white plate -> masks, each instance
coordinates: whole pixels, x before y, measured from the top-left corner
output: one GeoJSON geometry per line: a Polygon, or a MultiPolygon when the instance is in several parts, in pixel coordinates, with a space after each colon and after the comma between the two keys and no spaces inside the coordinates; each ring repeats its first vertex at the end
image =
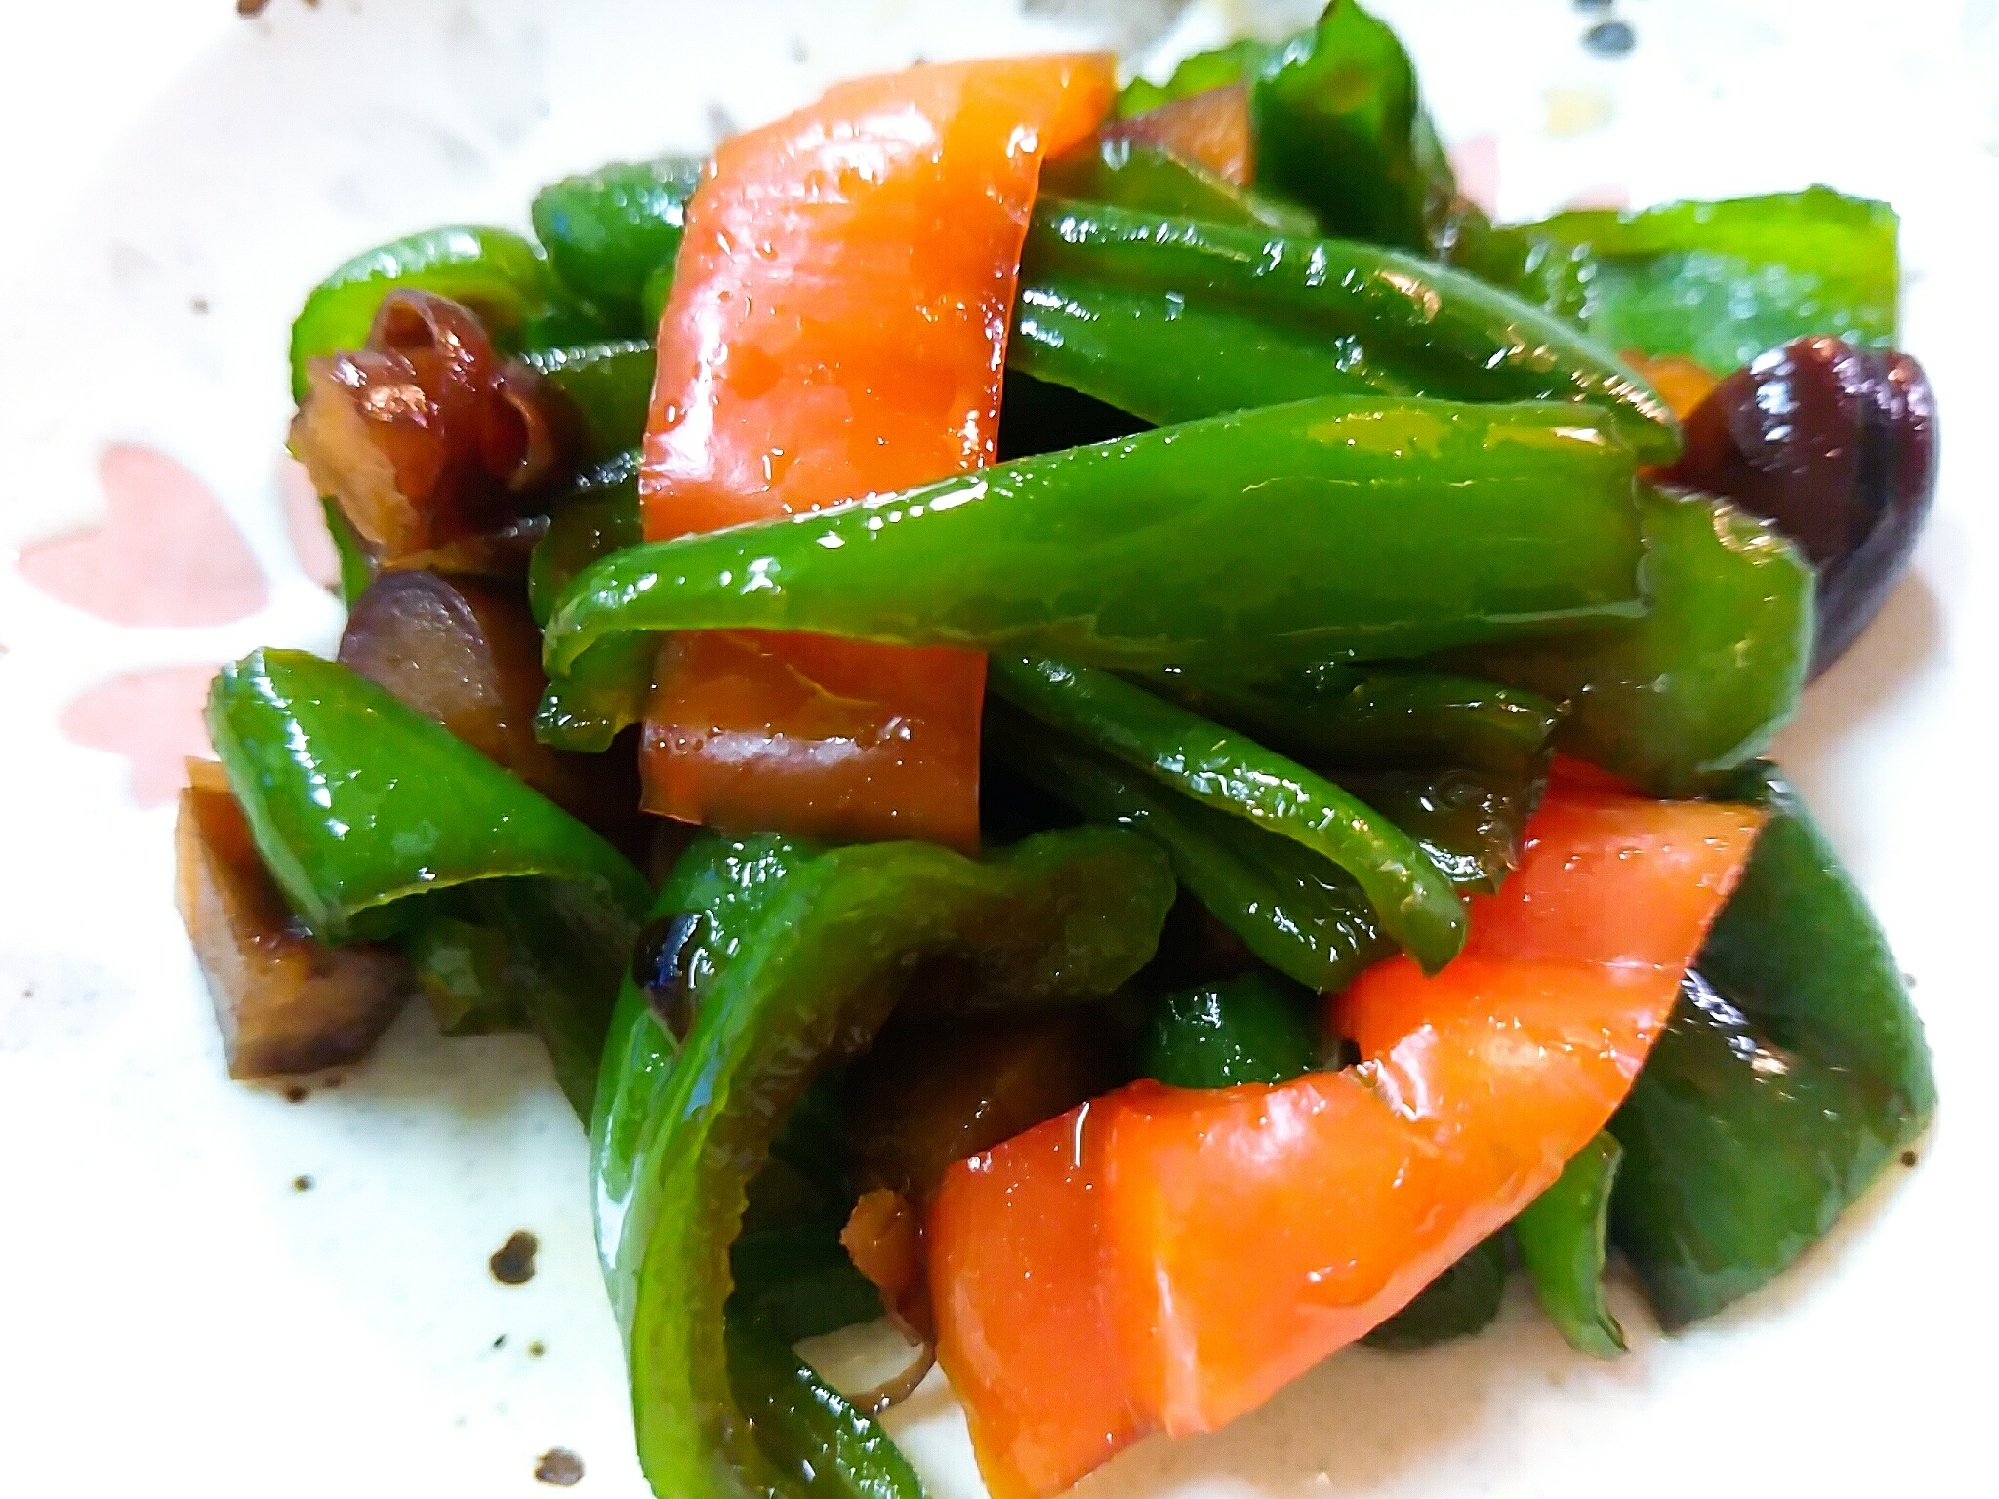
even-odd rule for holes
{"type": "MultiPolygon", "coordinates": [[[[537,1455],[558,1444],[582,1455],[590,1494],[639,1497],[618,1345],[589,1248],[582,1136],[529,1041],[440,1042],[412,1012],[371,1062],[295,1105],[279,1090],[231,1085],[170,897],[170,756],[192,739],[202,668],[263,643],[330,645],[339,613],[294,552],[278,485],[287,322],[306,286],[352,250],[436,220],[520,221],[536,184],[609,157],[707,145],[718,128],[773,116],[840,75],[908,60],[1114,40],[1192,48],[1276,7],[1095,0],[668,3],[664,0],[274,1],[264,21],[236,23],[225,0],[105,0],[8,19],[0,146],[0,695],[9,728],[0,756],[0,1491],[34,1498],[186,1489],[219,1496],[532,1494],[537,1455]],[[486,1256],[519,1227],[541,1236],[540,1274],[517,1290],[493,1282],[486,1256]],[[30,544],[106,518],[105,474],[126,502],[96,539],[62,554],[30,544]],[[119,557],[179,583],[159,598],[117,582],[119,557]],[[166,535],[204,538],[176,563],[166,535]]],[[[1186,1496],[1859,1493],[1909,1486],[1972,1493],[1989,1440],[1991,1183],[1999,1120],[1983,1069],[1999,1050],[1985,908],[1996,837],[1990,760],[1995,520],[1999,458],[1992,255],[1999,188],[1999,26],[1991,0],[1897,6],[1624,0],[1638,48],[1614,61],[1582,49],[1588,15],[1558,0],[1383,4],[1406,31],[1445,131],[1508,215],[1538,212],[1577,194],[1647,200],[1829,183],[1894,200],[1905,215],[1906,337],[1940,391],[1945,456],[1937,512],[1912,572],[1871,634],[1813,694],[1781,747],[1891,931],[1931,1030],[1944,1105],[1920,1166],[1879,1189],[1805,1265],[1715,1324],[1663,1341],[1624,1286],[1615,1299],[1636,1346],[1613,1365],[1572,1355],[1518,1294],[1488,1336],[1421,1355],[1344,1354],[1216,1438],[1141,1447],[1086,1484],[1092,1499],[1186,1496]]],[[[959,1420],[935,1382],[894,1423],[938,1499],[976,1493],[959,1420]]]]}

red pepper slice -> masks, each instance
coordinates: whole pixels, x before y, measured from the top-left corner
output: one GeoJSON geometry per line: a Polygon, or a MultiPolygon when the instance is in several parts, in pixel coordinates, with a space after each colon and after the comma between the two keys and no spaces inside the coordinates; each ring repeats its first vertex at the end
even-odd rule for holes
{"type": "Polygon", "coordinates": [[[1535,1198],[1610,1118],[1670,1013],[1685,969],[1743,867],[1763,818],[1756,809],[1716,803],[1661,803],[1564,776],[1531,822],[1524,861],[1500,892],[1475,902],[1468,950],[1433,979],[1402,957],[1373,966],[1335,1002],[1336,1026],[1362,1048],[1360,1065],[1279,1084],[1193,1092],[1137,1083],[950,1169],[927,1226],[941,1359],[965,1405],[982,1470],[996,1499],[1035,1499],[1060,1491],[1140,1435],[1215,1430],[1395,1313],[1437,1274],[1535,1198]]]}
{"type": "MultiPolygon", "coordinates": [[[[659,362],[640,481],[647,539],[668,539],[910,486],[990,463],[994,455],[1006,327],[1041,158],[1089,135],[1115,97],[1113,59],[1087,55],[930,65],[842,84],[806,110],[725,142],[693,200],[659,337],[659,362]]],[[[647,809],[681,819],[836,837],[919,837],[975,845],[983,656],[790,636],[735,635],[730,641],[687,644],[664,655],[641,758],[647,809]]]]}

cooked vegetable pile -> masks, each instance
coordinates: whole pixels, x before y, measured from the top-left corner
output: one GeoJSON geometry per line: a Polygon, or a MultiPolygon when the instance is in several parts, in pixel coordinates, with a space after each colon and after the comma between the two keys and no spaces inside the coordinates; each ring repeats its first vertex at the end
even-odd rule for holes
{"type": "Polygon", "coordinates": [[[628,1351],[640,1458],[659,1495],[916,1496],[921,1483],[876,1420],[937,1362],[953,1380],[996,1499],[1054,1495],[1142,1435],[1214,1430],[1349,1342],[1408,1348],[1476,1331],[1520,1264],[1550,1319],[1586,1355],[1624,1349],[1602,1282],[1618,1251],[1669,1329],[1715,1314],[1794,1261],[1923,1129],[1935,1102],[1922,1033],[1883,935],[1796,792],[1759,752],[1882,603],[1929,509],[1937,442],[1930,386],[1894,340],[1898,274],[1893,212],[1828,190],[1499,226],[1459,194],[1394,34],[1341,0],[1301,36],[1210,53],[1121,93],[1102,55],[941,64],[857,80],[698,159],[613,165],[539,194],[533,231],[442,227],[367,252],[316,287],[292,330],[293,446],[325,500],[351,614],[336,660],[262,649],[218,676],[179,829],[181,903],[239,1077],[314,1068],[364,1053],[415,987],[452,1034],[531,1029],[591,1134],[596,1239],[628,1351]],[[875,1390],[835,1392],[792,1350],[802,1338],[886,1315],[912,1344],[910,1369],[875,1390]]]}

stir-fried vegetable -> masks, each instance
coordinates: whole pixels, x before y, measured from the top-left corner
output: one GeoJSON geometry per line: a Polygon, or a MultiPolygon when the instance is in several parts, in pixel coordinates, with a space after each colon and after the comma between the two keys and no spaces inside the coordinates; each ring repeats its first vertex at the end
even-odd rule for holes
{"type": "Polygon", "coordinates": [[[1919,365],[1891,349],[1898,275],[1893,212],[1828,190],[1497,225],[1459,193],[1401,42],[1353,0],[1336,0],[1300,35],[1205,53],[1117,98],[1102,55],[931,64],[857,81],[697,158],[614,164],[536,196],[535,235],[447,226],[357,256],[312,292],[292,331],[293,445],[322,497],[351,611],[336,663],[260,650],[221,672],[207,714],[221,767],[194,771],[177,830],[180,902],[238,1077],[359,1056],[416,986],[447,1033],[533,1029],[589,1131],[596,1246],[628,1355],[641,1464],[661,1499],[921,1499],[921,1480],[875,1418],[942,1362],[995,1499],[1044,1499],[1147,1433],[1214,1430],[1348,1344],[1409,1349],[1476,1332],[1495,1315],[1516,1256],[1551,1322],[1585,1355],[1623,1350],[1603,1271],[1620,1248],[1668,1328],[1715,1313],[1794,1261],[1923,1129],[1935,1102],[1923,1037],[1882,934],[1796,795],[1756,754],[1880,605],[1926,516],[1936,471],[1934,400],[1919,365]],[[909,1366],[868,1392],[838,1392],[797,1354],[798,1341],[883,1316],[913,1345],[909,1366]]]}

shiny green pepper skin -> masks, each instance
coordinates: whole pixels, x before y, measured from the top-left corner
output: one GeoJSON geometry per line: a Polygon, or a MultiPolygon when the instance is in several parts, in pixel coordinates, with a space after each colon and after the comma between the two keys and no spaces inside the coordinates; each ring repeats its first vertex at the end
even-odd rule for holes
{"type": "Polygon", "coordinates": [[[591,173],[567,178],[543,188],[534,198],[529,215],[556,277],[573,293],[597,307],[621,336],[652,340],[658,320],[646,321],[642,308],[648,278],[663,270],[669,279],[684,227],[684,210],[700,181],[705,162],[697,157],[669,156],[645,162],[608,164],[591,173]]]}
{"type": "MultiPolygon", "coordinates": [[[[755,1440],[724,1334],[730,1250],[772,1139],[813,1076],[864,1049],[898,1001],[919,957],[961,956],[979,983],[951,996],[968,1009],[1056,1004],[1111,993],[1150,959],[1175,889],[1164,857],[1142,838],[1114,829],[1081,829],[1032,838],[978,862],[924,843],[858,845],[822,851],[773,836],[740,841],[704,833],[682,857],[655,910],[691,918],[664,985],[645,997],[627,985],[607,1043],[593,1134],[593,1180],[600,1255],[630,1355],[640,1460],[656,1492],[676,1498],[756,1492],[779,1483],[780,1464],[755,1440]],[[658,1011],[687,1020],[686,1040],[676,1047],[658,1011]]],[[[836,1410],[843,1432],[868,1435],[836,1410]]],[[[845,1449],[826,1434],[828,1456],[845,1449]]]]}
{"type": "Polygon", "coordinates": [[[1139,1074],[1173,1087],[1220,1088],[1245,1083],[1284,1083],[1319,1066],[1321,1049],[1311,1015],[1311,995],[1270,973],[1253,972],[1223,983],[1169,994],[1158,1000],[1140,1042],[1139,1074]]]}
{"type": "Polygon", "coordinates": [[[1898,966],[1876,921],[1796,791],[1767,763],[1745,767],[1716,794],[1765,805],[1771,814],[1739,886],[1711,932],[1672,1020],[1611,1127],[1626,1153],[1612,1205],[1612,1237],[1637,1269],[1657,1314],[1669,1330],[1714,1314],[1773,1278],[1818,1238],[1925,1128],[1936,1103],[1928,1050],[1898,966]]]}
{"type": "Polygon", "coordinates": [[[1625,1351],[1624,1333],[1605,1302],[1603,1279],[1606,1261],[1609,1208],[1622,1153],[1615,1136],[1603,1131],[1564,1167],[1563,1175],[1514,1219],[1513,1231],[1538,1302],[1574,1349],[1603,1359],[1625,1351]]]}
{"type": "Polygon", "coordinates": [[[617,633],[711,628],[804,630],[893,643],[1030,651],[1109,668],[1222,667],[1251,660],[1274,672],[1347,653],[1378,658],[1631,616],[1637,611],[1639,536],[1633,493],[1634,455],[1607,422],[1574,405],[1320,399],[1204,420],[1009,464],[816,512],[625,550],[572,581],[547,625],[544,654],[552,679],[567,675],[584,652],[617,633]]]}

